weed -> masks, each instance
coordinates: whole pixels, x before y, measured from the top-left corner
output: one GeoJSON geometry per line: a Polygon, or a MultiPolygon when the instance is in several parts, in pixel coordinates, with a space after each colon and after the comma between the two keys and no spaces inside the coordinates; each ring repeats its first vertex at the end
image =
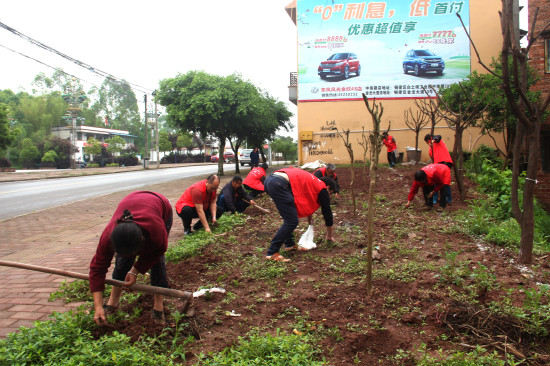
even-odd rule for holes
{"type": "Polygon", "coordinates": [[[482,264],[478,261],[476,266],[470,275],[470,278],[474,281],[473,286],[478,296],[484,293],[489,290],[499,287],[499,285],[494,274],[489,271],[487,267],[482,264]]]}
{"type": "Polygon", "coordinates": [[[235,293],[228,291],[227,291],[223,300],[222,299],[222,303],[227,304],[231,303],[231,302],[237,298],[237,296],[235,293]]]}
{"type": "Polygon", "coordinates": [[[213,227],[213,231],[212,234],[208,233],[203,230],[200,230],[170,246],[166,253],[166,260],[172,262],[176,262],[199,255],[203,248],[214,242],[215,234],[226,232],[231,232],[235,226],[242,226],[246,221],[246,216],[239,214],[233,215],[224,215],[217,221],[217,225],[213,227]]]}
{"type": "Polygon", "coordinates": [[[253,278],[259,280],[266,280],[278,278],[285,276],[288,272],[291,266],[289,263],[284,263],[272,261],[268,261],[261,259],[254,258],[250,258],[247,262],[243,267],[243,277],[253,278]]]}
{"type": "MultiPolygon", "coordinates": [[[[50,295],[49,301],[53,301],[57,299],[62,299],[64,303],[77,302],[86,301],[90,301],[89,282],[85,280],[68,281],[64,280],[59,286],[59,289],[52,293],[50,295]]],[[[110,293],[110,287],[109,290],[110,293]]]]}
{"type": "Polygon", "coordinates": [[[321,351],[316,344],[314,337],[306,334],[300,336],[293,334],[286,334],[277,328],[275,336],[269,333],[263,334],[256,330],[251,331],[246,337],[239,337],[238,344],[219,353],[207,356],[203,354],[200,355],[198,365],[237,365],[235,366],[256,364],[260,359],[262,364],[277,365],[326,365],[326,360],[318,360],[321,351]]]}
{"type": "Polygon", "coordinates": [[[384,264],[374,267],[373,272],[373,278],[379,278],[384,277],[390,279],[398,281],[407,282],[412,282],[418,279],[419,273],[425,270],[435,269],[435,264],[425,262],[421,261],[403,261],[396,263],[391,267],[384,264]]]}
{"type": "Polygon", "coordinates": [[[441,267],[440,274],[440,279],[445,283],[452,283],[456,285],[460,285],[463,281],[465,276],[468,269],[467,262],[458,262],[458,256],[461,252],[453,252],[445,251],[445,264],[441,267]]]}
{"type": "Polygon", "coordinates": [[[348,323],[347,322],[346,327],[349,331],[361,334],[367,334],[369,329],[369,328],[367,325],[363,324],[348,323]]]}

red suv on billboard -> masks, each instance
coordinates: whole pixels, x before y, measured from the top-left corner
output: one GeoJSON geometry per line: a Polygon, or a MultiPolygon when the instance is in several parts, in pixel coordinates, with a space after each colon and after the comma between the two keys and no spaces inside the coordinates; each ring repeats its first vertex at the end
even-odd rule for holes
{"type": "Polygon", "coordinates": [[[321,62],[318,68],[318,74],[322,79],[326,79],[327,76],[337,76],[341,77],[345,79],[349,78],[349,73],[355,73],[356,77],[360,75],[361,69],[360,62],[356,54],[349,52],[344,53],[336,53],[332,55],[325,61],[321,62]]]}

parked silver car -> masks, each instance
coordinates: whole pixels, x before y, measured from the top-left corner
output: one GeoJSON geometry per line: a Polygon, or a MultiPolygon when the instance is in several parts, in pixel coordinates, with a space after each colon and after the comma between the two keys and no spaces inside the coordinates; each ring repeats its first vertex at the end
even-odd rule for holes
{"type": "Polygon", "coordinates": [[[246,164],[252,165],[251,164],[250,153],[254,150],[252,149],[243,149],[241,153],[239,155],[239,161],[241,166],[243,166],[246,164]]]}

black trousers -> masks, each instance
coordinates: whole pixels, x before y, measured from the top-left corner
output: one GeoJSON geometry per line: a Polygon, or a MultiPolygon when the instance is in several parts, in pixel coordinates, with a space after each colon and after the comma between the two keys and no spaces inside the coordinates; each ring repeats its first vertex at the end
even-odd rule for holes
{"type": "MultiPolygon", "coordinates": [[[[451,190],[450,185],[444,185],[440,190],[439,199],[439,203],[442,208],[445,208],[447,203],[447,197],[450,196],[451,190]]],[[[428,196],[434,189],[436,187],[432,185],[427,185],[422,187],[425,201],[425,204],[430,207],[433,207],[433,198],[428,196]]]]}
{"type": "MultiPolygon", "coordinates": [[[[158,262],[151,268],[151,285],[161,287],[167,288],[168,286],[166,270],[165,257],[163,254],[158,262]]],[[[120,281],[124,281],[127,274],[130,270],[135,262],[135,257],[123,257],[116,255],[115,260],[115,266],[112,274],[112,278],[120,281]]],[[[171,215],[165,222],[165,227],[167,234],[169,234],[173,223],[173,216],[171,215]]]]}
{"type": "MultiPolygon", "coordinates": [[[[191,230],[191,223],[193,218],[199,218],[196,208],[188,206],[184,206],[180,212],[176,212],[181,219],[183,224],[184,230],[191,230]]],[[[207,220],[212,218],[211,214],[210,209],[204,210],[207,220]]],[[[224,212],[217,207],[216,218],[219,218],[224,212]]],[[[199,221],[196,225],[195,229],[202,227],[202,223],[199,221]]]]}

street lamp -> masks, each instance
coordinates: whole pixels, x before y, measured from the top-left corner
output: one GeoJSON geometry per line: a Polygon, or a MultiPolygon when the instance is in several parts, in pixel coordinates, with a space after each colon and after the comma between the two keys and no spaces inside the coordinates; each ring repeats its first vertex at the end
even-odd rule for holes
{"type": "Polygon", "coordinates": [[[71,138],[71,142],[72,148],[74,145],[74,151],[70,153],[71,159],[71,168],[76,170],[76,162],[75,155],[78,150],[76,147],[76,123],[78,118],[81,123],[84,119],[79,117],[79,114],[82,110],[83,103],[86,98],[85,94],[81,87],[76,83],[76,78],[73,78],[71,82],[68,83],[62,96],[66,103],[68,104],[67,115],[63,117],[66,120],[72,119],[71,138]]]}

